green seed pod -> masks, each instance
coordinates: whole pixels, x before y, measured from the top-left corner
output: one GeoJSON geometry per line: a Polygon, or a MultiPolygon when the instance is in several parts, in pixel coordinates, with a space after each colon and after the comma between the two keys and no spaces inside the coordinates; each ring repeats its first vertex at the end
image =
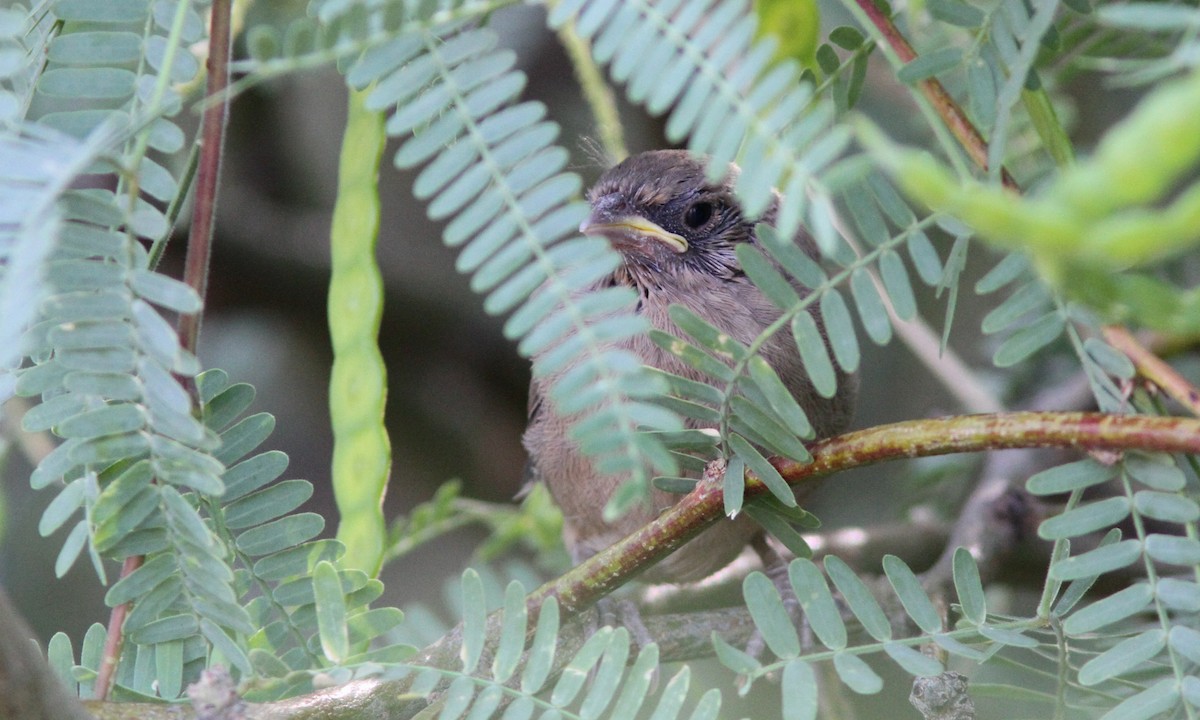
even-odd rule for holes
{"type": "Polygon", "coordinates": [[[363,570],[373,576],[380,568],[386,537],[382,503],[390,470],[391,448],[383,421],[386,396],[386,371],[377,343],[382,313],[383,283],[374,255],[380,220],[377,176],[385,141],[383,115],[364,108],[365,92],[351,91],[347,123],[339,164],[338,192],[331,230],[331,277],[327,311],[334,356],[330,385],[330,409],[334,439],[332,482],[340,519],[337,537],[348,547],[341,566],[363,570]]]}

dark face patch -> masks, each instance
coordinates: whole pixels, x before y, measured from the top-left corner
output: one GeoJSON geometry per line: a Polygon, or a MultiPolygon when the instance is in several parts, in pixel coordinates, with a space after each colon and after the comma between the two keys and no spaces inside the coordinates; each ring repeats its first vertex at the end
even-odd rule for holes
{"type": "Polygon", "coordinates": [[[714,185],[706,178],[703,164],[685,151],[666,150],[643,153],[629,158],[606,172],[589,192],[588,197],[595,207],[599,202],[625,213],[638,215],[688,240],[688,250],[678,254],[649,256],[623,252],[627,274],[633,283],[645,289],[680,284],[686,280],[680,273],[699,272],[725,278],[739,277],[742,273],[734,252],[737,243],[753,241],[753,223],[745,219],[731,189],[733,177],[727,177],[722,185],[714,185]]]}

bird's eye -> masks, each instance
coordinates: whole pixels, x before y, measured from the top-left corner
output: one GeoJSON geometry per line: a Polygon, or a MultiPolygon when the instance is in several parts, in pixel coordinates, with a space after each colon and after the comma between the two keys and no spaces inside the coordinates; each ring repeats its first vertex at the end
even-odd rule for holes
{"type": "Polygon", "coordinates": [[[686,209],[684,216],[684,222],[689,228],[696,229],[701,227],[710,220],[714,211],[713,203],[702,201],[693,204],[686,209]]]}

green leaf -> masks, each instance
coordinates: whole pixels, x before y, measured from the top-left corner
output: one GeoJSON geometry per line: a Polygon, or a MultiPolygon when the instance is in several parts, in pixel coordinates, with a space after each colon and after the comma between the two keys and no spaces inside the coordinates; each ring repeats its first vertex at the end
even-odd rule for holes
{"type": "Polygon", "coordinates": [[[156,644],[154,656],[155,666],[155,687],[162,698],[173,699],[179,696],[182,690],[182,677],[184,664],[183,657],[184,643],[182,639],[175,639],[156,644]]]}
{"type": "Polygon", "coordinates": [[[743,593],[747,607],[755,624],[767,645],[775,655],[783,659],[793,658],[800,654],[800,645],[796,630],[785,608],[779,592],[767,576],[757,571],[747,576],[743,583],[743,593]]]}
{"type": "Polygon", "coordinates": [[[884,557],[883,566],[888,579],[909,616],[926,633],[935,634],[943,630],[940,616],[922,587],[920,581],[908,566],[900,558],[889,554],[884,557]]]}
{"type": "Polygon", "coordinates": [[[131,404],[120,403],[85,412],[63,421],[57,428],[58,434],[65,438],[73,438],[87,439],[120,434],[142,429],[146,423],[146,418],[139,406],[131,404]]]}
{"type": "Polygon", "coordinates": [[[1181,612],[1192,613],[1200,612],[1200,587],[1197,583],[1171,578],[1160,578],[1157,583],[1156,595],[1161,602],[1168,607],[1181,612]]]}
{"type": "Polygon", "coordinates": [[[986,601],[978,567],[972,554],[966,548],[960,547],[955,550],[953,561],[953,577],[963,615],[972,623],[978,625],[984,624],[987,618],[986,601]]]}
{"type": "Polygon", "coordinates": [[[872,593],[846,562],[833,555],[828,555],[822,560],[826,571],[851,611],[866,631],[875,639],[882,642],[890,641],[892,635],[891,624],[872,593]]]}
{"type": "Polygon", "coordinates": [[[1030,267],[1028,258],[1020,253],[1014,252],[1007,255],[977,282],[974,289],[977,294],[984,295],[992,293],[1017,279],[1025,273],[1030,267]]]}
{"type": "Polygon", "coordinates": [[[787,509],[769,502],[763,502],[770,496],[763,496],[744,506],[746,514],[782,543],[791,553],[801,558],[808,558],[812,556],[812,550],[808,545],[802,534],[793,527],[787,515],[776,511],[776,507],[787,509]]]}
{"type": "Polygon", "coordinates": [[[737,674],[749,676],[757,674],[762,666],[758,659],[731,645],[720,637],[714,630],[711,634],[711,638],[717,659],[726,667],[737,674]]]}
{"type": "Polygon", "coordinates": [[[846,647],[847,639],[846,629],[838,608],[818,567],[808,559],[798,558],[789,564],[788,571],[790,581],[810,626],[825,647],[835,650],[842,650],[846,647]]]}
{"type": "Polygon", "coordinates": [[[112,607],[136,600],[147,594],[165,580],[178,573],[180,569],[174,555],[167,554],[154,557],[128,575],[122,578],[109,589],[105,596],[105,604],[112,607]]]}
{"type": "Polygon", "coordinates": [[[1200,519],[1200,505],[1190,498],[1178,494],[1157,492],[1148,490],[1144,490],[1134,493],[1134,505],[1143,516],[1162,521],[1178,523],[1190,523],[1200,519]]]}
{"type": "Polygon", "coordinates": [[[814,318],[809,313],[800,313],[793,318],[792,331],[806,371],[816,390],[822,397],[831,398],[835,396],[837,391],[837,377],[825,346],[825,340],[817,326],[814,318]]]}
{"type": "Polygon", "coordinates": [[[1175,625],[1169,632],[1168,639],[1171,647],[1193,663],[1200,663],[1200,631],[1181,625],[1175,625]]]}
{"type": "Polygon", "coordinates": [[[1179,701],[1179,694],[1175,680],[1170,678],[1162,680],[1137,694],[1124,700],[1103,716],[1100,720],[1148,720],[1154,717],[1159,717],[1175,708],[1179,701]]]}
{"type": "Polygon", "coordinates": [[[313,488],[311,483],[305,480],[294,479],[281,482],[231,503],[225,509],[225,525],[230,529],[236,530],[261,524],[291,512],[308,500],[312,496],[313,488]]]}
{"type": "Polygon", "coordinates": [[[1029,325],[1015,332],[1000,345],[993,358],[993,363],[1000,368],[1010,367],[1023,361],[1055,340],[1061,335],[1065,327],[1065,320],[1056,309],[1040,317],[1029,325]]]}
{"type": "Polygon", "coordinates": [[[1134,377],[1136,371],[1134,365],[1127,356],[1099,338],[1092,337],[1084,340],[1084,348],[1088,355],[1106,372],[1115,377],[1128,380],[1134,377]]]}
{"type": "Polygon", "coordinates": [[[961,27],[974,28],[979,27],[984,20],[984,14],[979,9],[958,0],[929,0],[927,6],[933,17],[944,22],[961,27]]]}
{"type": "Polygon", "coordinates": [[[920,277],[925,284],[931,286],[937,286],[941,279],[944,269],[936,249],[923,231],[918,229],[909,230],[909,233],[906,244],[910,258],[920,277]]]}
{"type": "Polygon", "coordinates": [[[722,698],[721,691],[717,688],[710,688],[701,697],[694,708],[689,720],[717,720],[720,713],[722,698]]]}
{"type": "Polygon", "coordinates": [[[684,665],[668,682],[660,697],[659,702],[649,720],[672,720],[677,717],[687,696],[691,670],[690,666],[684,665]]]}
{"type": "Polygon", "coordinates": [[[71,670],[75,663],[74,651],[69,636],[62,632],[56,632],[51,638],[47,647],[47,659],[48,663],[61,682],[65,684],[68,693],[75,695],[78,691],[78,685],[72,677],[71,670]]]}
{"type": "MultiPolygon", "coordinates": [[[[1053,614],[1059,617],[1065,616],[1086,594],[1099,576],[1094,575],[1079,578],[1071,582],[1058,600],[1053,609],[1053,614]]],[[[1069,540],[1058,541],[1051,557],[1051,566],[1059,563],[1070,556],[1071,544],[1069,540]]],[[[1114,528],[1108,531],[1096,547],[1104,547],[1118,542],[1121,537],[1121,530],[1114,528]]],[[[1049,574],[1046,586],[1053,586],[1056,594],[1063,583],[1049,574]]]]}
{"type": "Polygon", "coordinates": [[[806,438],[812,437],[813,431],[810,423],[804,411],[770,365],[758,355],[750,357],[747,365],[751,379],[760,389],[778,418],[790,432],[799,437],[806,438]]]}
{"type": "Polygon", "coordinates": [[[299,513],[244,531],[237,537],[236,544],[239,550],[251,556],[269,555],[309,540],[324,530],[324,518],[316,513],[299,513]]]}
{"type": "Polygon", "coordinates": [[[853,51],[862,45],[864,41],[863,35],[855,28],[851,26],[840,26],[833,29],[829,35],[829,40],[844,49],[853,51]]]}
{"type": "Polygon", "coordinates": [[[734,430],[753,438],[755,442],[761,445],[768,451],[802,461],[810,457],[806,447],[774,417],[765,412],[763,407],[755,404],[743,396],[737,395],[732,398],[730,404],[733,414],[730,419],[730,425],[734,430]]]}
{"type": "Polygon", "coordinates": [[[476,686],[469,676],[459,676],[453,680],[441,698],[442,709],[438,716],[440,720],[458,720],[468,708],[473,700],[476,686]]]}
{"type": "Polygon", "coordinates": [[[749,243],[738,243],[736,250],[736,254],[744,270],[755,286],[759,288],[768,299],[782,310],[787,310],[800,303],[800,298],[795,290],[761,252],[749,243]]]}
{"type": "Polygon", "coordinates": [[[853,373],[858,369],[860,358],[860,351],[849,310],[845,300],[840,291],[832,288],[821,297],[820,306],[823,321],[834,356],[838,363],[846,373],[853,373]]]}
{"type": "Polygon", "coordinates": [[[725,382],[732,382],[734,378],[732,371],[729,367],[697,347],[685,341],[663,332],[652,329],[648,334],[651,340],[659,347],[677,357],[690,366],[717,380],[725,382]]]}
{"type": "Polygon", "coordinates": [[[1125,567],[1136,561],[1141,556],[1141,543],[1136,540],[1127,540],[1097,548],[1079,555],[1067,558],[1051,567],[1051,576],[1059,580],[1070,580],[1101,574],[1125,567]]]}
{"type": "Polygon", "coordinates": [[[1047,519],[1039,526],[1038,535],[1047,540],[1076,537],[1116,525],[1128,516],[1131,508],[1130,500],[1122,495],[1080,505],[1057,516],[1047,519]]]}
{"type": "Polygon", "coordinates": [[[220,627],[208,619],[202,618],[200,622],[200,629],[202,634],[212,645],[215,653],[215,657],[223,659],[241,672],[244,676],[252,673],[253,669],[248,657],[238,643],[234,640],[220,627]]]}
{"type": "Polygon", "coordinates": [[[464,673],[472,673],[477,665],[482,652],[485,639],[487,609],[482,581],[478,573],[473,568],[467,568],[462,576],[463,625],[463,639],[460,654],[464,673]]]}
{"type": "Polygon", "coordinates": [[[196,634],[200,630],[196,617],[190,614],[176,614],[153,621],[130,633],[130,639],[139,644],[146,645],[164,643],[174,640],[183,640],[196,634]]]}
{"type": "Polygon", "coordinates": [[[224,473],[225,493],[221,498],[226,502],[234,501],[270,483],[280,476],[288,466],[289,457],[281,451],[268,451],[245,460],[230,468],[224,473]]]}
{"type": "Polygon", "coordinates": [[[892,329],[889,317],[870,276],[865,269],[859,268],[851,274],[851,290],[861,322],[869,337],[878,345],[884,345],[890,341],[892,329]]]}
{"type": "Polygon", "coordinates": [[[916,300],[908,277],[908,273],[899,254],[891,250],[886,250],[881,255],[879,261],[879,267],[884,286],[892,302],[897,316],[904,320],[912,320],[917,314],[916,300]]]}
{"type": "Polygon", "coordinates": [[[87,398],[76,394],[64,394],[52,398],[29,409],[22,418],[21,427],[26,432],[32,433],[48,430],[64,421],[94,406],[87,398]]]}
{"type": "Polygon", "coordinates": [[[221,434],[222,445],[214,454],[215,458],[224,465],[230,465],[240,459],[253,450],[267,438],[273,430],[275,425],[275,418],[268,413],[259,413],[247,417],[238,422],[221,434]]]}
{"type": "Polygon", "coordinates": [[[508,680],[515,671],[524,647],[527,622],[527,610],[525,600],[525,590],[519,582],[514,580],[506,587],[505,596],[503,622],[500,639],[492,662],[492,675],[495,680],[502,683],[508,680]]]}
{"type": "Polygon", "coordinates": [[[636,660],[626,674],[626,680],[609,716],[610,718],[636,717],[653,680],[658,676],[658,645],[650,644],[642,647],[636,660]]]}
{"type": "Polygon", "coordinates": [[[539,611],[534,637],[529,649],[528,656],[521,680],[521,691],[531,694],[538,692],[544,685],[552,665],[556,647],[559,624],[559,611],[557,600],[551,596],[542,605],[539,611]]]}
{"type": "Polygon", "coordinates": [[[1030,477],[1026,483],[1026,489],[1031,493],[1037,495],[1050,495],[1064,493],[1097,485],[1108,481],[1114,476],[1114,469],[1089,458],[1044,470],[1030,477]]]}
{"type": "Polygon", "coordinates": [[[859,656],[845,652],[839,652],[834,655],[834,667],[840,679],[853,691],[859,694],[875,694],[881,691],[883,684],[882,678],[863,660],[859,656]]]}
{"type": "Polygon", "coordinates": [[[743,509],[745,482],[745,464],[742,458],[736,456],[729,459],[723,477],[723,505],[725,516],[732,518],[743,509]]]}
{"type": "Polygon", "coordinates": [[[1168,492],[1178,492],[1186,486],[1186,480],[1184,475],[1170,455],[1163,453],[1149,454],[1137,452],[1132,452],[1125,455],[1124,466],[1129,475],[1142,484],[1153,490],[1168,492]]]}
{"type": "Polygon", "coordinates": [[[731,434],[729,440],[730,446],[738,456],[742,458],[746,465],[767,487],[775,498],[786,506],[793,507],[797,504],[792,490],[773,465],[759,453],[749,441],[737,434],[731,434]]]}
{"type": "Polygon", "coordinates": [[[602,627],[588,638],[562,672],[551,694],[550,700],[553,705],[561,707],[571,704],[577,696],[593,667],[597,664],[608,647],[614,632],[612,627],[602,627]]]}
{"type": "Polygon", "coordinates": [[[327,561],[319,561],[315,567],[312,578],[318,633],[323,653],[334,665],[342,663],[349,654],[349,642],[346,618],[345,600],[337,570],[333,564],[327,561]]]}
{"type": "Polygon", "coordinates": [[[816,720],[818,710],[818,689],[815,674],[810,664],[796,658],[787,663],[784,667],[781,684],[782,690],[782,717],[786,720],[816,720]]]}
{"type": "Polygon", "coordinates": [[[986,315],[981,324],[982,333],[991,334],[1006,329],[1026,314],[1035,310],[1043,308],[1049,301],[1051,297],[1049,290],[1043,283],[1034,281],[1027,284],[1015,291],[1003,302],[986,315]]]}
{"type": "Polygon", "coordinates": [[[984,625],[980,629],[980,634],[989,639],[1001,644],[1029,649],[1038,647],[1040,643],[1036,640],[1026,636],[1017,631],[984,625]]]}
{"type": "Polygon", "coordinates": [[[219,394],[204,403],[203,410],[203,420],[205,425],[213,430],[220,431],[244,412],[253,401],[256,393],[254,387],[246,383],[237,383],[223,389],[219,394]]]}
{"type": "Polygon", "coordinates": [[[987,656],[979,650],[962,642],[947,634],[938,634],[933,636],[933,640],[938,646],[951,654],[964,658],[973,662],[981,663],[985,661],[987,656]]]}
{"type": "Polygon", "coordinates": [[[763,247],[777,261],[783,269],[804,286],[813,289],[817,288],[828,282],[828,278],[818,263],[805,252],[792,238],[782,236],[774,227],[760,222],[756,227],[756,233],[763,247]]]}
{"type": "Polygon", "coordinates": [[[935,676],[943,672],[943,667],[939,661],[908,646],[893,642],[884,643],[884,651],[902,668],[911,675],[923,677],[930,677],[935,676]]]}
{"type": "Polygon", "coordinates": [[[86,544],[88,537],[88,524],[85,518],[79,521],[73,528],[64,542],[55,563],[55,575],[59,578],[63,577],[71,568],[86,544]]]}
{"type": "Polygon", "coordinates": [[[1200,541],[1190,537],[1184,537],[1155,533],[1147,536],[1145,542],[1145,551],[1152,558],[1160,563],[1183,566],[1200,565],[1200,541]]]}
{"type": "Polygon", "coordinates": [[[148,270],[136,270],[131,273],[130,284],[133,290],[146,300],[159,306],[177,313],[196,313],[202,308],[202,301],[195,291],[188,285],[171,277],[148,270]]]}
{"type": "Polygon", "coordinates": [[[744,359],[748,353],[747,348],[727,334],[719,330],[682,305],[675,304],[670,307],[668,312],[671,319],[682,331],[704,347],[714,352],[734,360],[744,359]]]}
{"type": "Polygon", "coordinates": [[[83,504],[89,484],[94,485],[95,481],[94,476],[85,476],[72,481],[52,500],[43,513],[38,526],[39,534],[43,537],[47,537],[55,532],[72,517],[83,504]]]}
{"type": "Polygon", "coordinates": [[[961,48],[947,47],[930,52],[924,53],[902,67],[897,73],[897,79],[906,84],[914,84],[946,71],[961,63],[963,54],[961,48]]]}
{"type": "Polygon", "coordinates": [[[1071,614],[1063,624],[1063,631],[1069,636],[1077,637],[1097,630],[1107,625],[1119,622],[1146,609],[1152,600],[1155,593],[1149,584],[1143,581],[1101,599],[1071,614]]]}
{"type": "Polygon", "coordinates": [[[1152,629],[1122,641],[1090,660],[1081,667],[1078,674],[1078,681],[1085,686],[1094,686],[1104,681],[1127,673],[1155,657],[1166,646],[1166,633],[1160,629],[1152,629]]]}

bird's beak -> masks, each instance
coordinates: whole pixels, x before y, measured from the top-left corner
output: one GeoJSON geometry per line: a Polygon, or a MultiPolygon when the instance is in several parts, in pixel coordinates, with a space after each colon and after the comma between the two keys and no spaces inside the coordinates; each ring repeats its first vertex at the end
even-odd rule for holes
{"type": "Polygon", "coordinates": [[[604,236],[610,239],[618,249],[644,247],[647,240],[651,240],[661,242],[676,253],[684,253],[688,248],[688,242],[684,237],[667,231],[657,224],[639,215],[632,214],[613,217],[609,213],[594,211],[581,224],[579,229],[582,234],[604,236]]]}

